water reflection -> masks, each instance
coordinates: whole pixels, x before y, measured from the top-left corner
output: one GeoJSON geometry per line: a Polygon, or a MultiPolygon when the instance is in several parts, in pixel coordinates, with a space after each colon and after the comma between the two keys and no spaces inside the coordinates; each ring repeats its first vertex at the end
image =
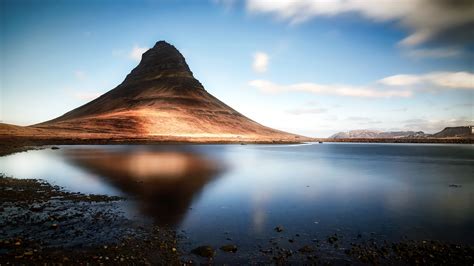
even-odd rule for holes
{"type": "Polygon", "coordinates": [[[217,162],[197,153],[189,152],[153,150],[131,150],[79,149],[70,149],[64,155],[70,163],[98,176],[119,189],[130,198],[136,200],[142,213],[147,216],[152,218],[156,224],[176,226],[181,222],[193,199],[204,187],[209,182],[223,169],[217,162]]]}

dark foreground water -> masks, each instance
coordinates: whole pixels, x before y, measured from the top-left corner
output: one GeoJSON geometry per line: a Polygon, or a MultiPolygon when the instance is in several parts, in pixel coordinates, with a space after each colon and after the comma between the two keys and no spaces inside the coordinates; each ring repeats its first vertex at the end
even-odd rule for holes
{"type": "Polygon", "coordinates": [[[422,240],[429,239],[474,245],[474,147],[470,145],[384,144],[335,144],[326,143],[301,145],[158,145],[60,146],[59,150],[47,149],[20,153],[0,158],[0,172],[19,178],[41,178],[70,191],[125,196],[130,199],[129,214],[136,219],[146,219],[160,225],[173,226],[186,237],[181,243],[185,250],[206,244],[218,247],[227,243],[237,244],[240,252],[251,251],[264,247],[270,239],[277,237],[290,241],[284,245],[302,245],[335,234],[350,239],[375,237],[380,240],[397,241],[408,239],[422,240]],[[281,234],[274,231],[275,226],[283,226],[281,234]]]}

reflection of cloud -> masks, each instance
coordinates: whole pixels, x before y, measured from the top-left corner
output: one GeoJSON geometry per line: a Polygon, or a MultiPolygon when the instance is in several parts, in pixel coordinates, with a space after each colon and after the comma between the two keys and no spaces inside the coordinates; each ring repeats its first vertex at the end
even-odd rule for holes
{"type": "Polygon", "coordinates": [[[257,232],[262,232],[264,228],[265,224],[266,216],[266,205],[271,201],[271,197],[272,193],[273,192],[265,190],[255,194],[252,194],[252,217],[253,229],[257,232]]]}
{"type": "Polygon", "coordinates": [[[399,43],[406,46],[414,46],[431,41],[452,42],[457,42],[461,41],[472,42],[467,36],[472,36],[472,24],[474,24],[474,3],[469,0],[462,1],[440,0],[356,0],[336,1],[314,0],[282,0],[278,1],[256,0],[247,0],[247,10],[252,13],[263,13],[272,14],[280,19],[294,24],[304,22],[314,17],[330,17],[348,13],[355,13],[361,16],[377,22],[392,21],[397,21],[403,26],[411,30],[411,34],[399,43]]]}

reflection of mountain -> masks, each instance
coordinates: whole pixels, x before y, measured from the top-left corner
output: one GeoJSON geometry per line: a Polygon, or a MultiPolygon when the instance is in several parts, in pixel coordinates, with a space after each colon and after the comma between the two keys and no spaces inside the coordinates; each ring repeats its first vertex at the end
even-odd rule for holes
{"type": "Polygon", "coordinates": [[[97,149],[68,150],[67,159],[74,164],[105,179],[110,183],[118,188],[131,198],[137,200],[141,212],[153,218],[155,222],[164,225],[175,225],[179,224],[194,198],[211,179],[219,172],[220,168],[217,163],[194,153],[186,152],[152,151],[108,151],[97,149]]]}

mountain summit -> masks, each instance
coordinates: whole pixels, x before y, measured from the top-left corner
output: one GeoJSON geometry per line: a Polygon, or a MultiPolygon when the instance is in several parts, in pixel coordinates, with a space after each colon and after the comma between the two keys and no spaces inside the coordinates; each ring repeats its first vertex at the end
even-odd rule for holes
{"type": "Polygon", "coordinates": [[[164,41],[160,41],[155,44],[155,46],[147,51],[142,55],[142,59],[140,63],[126,78],[125,82],[142,81],[148,79],[154,79],[166,77],[185,77],[194,79],[193,74],[190,69],[181,53],[172,45],[164,41]]]}
{"type": "Polygon", "coordinates": [[[155,46],[144,53],[138,66],[130,72],[120,85],[92,101],[57,118],[43,123],[31,126],[38,129],[55,130],[63,132],[99,135],[108,135],[108,137],[138,137],[142,138],[165,137],[181,137],[193,139],[206,138],[221,141],[295,141],[299,136],[276,130],[263,126],[249,119],[208,93],[200,82],[194,76],[181,53],[172,45],[164,41],[158,41],[155,46]]]}

